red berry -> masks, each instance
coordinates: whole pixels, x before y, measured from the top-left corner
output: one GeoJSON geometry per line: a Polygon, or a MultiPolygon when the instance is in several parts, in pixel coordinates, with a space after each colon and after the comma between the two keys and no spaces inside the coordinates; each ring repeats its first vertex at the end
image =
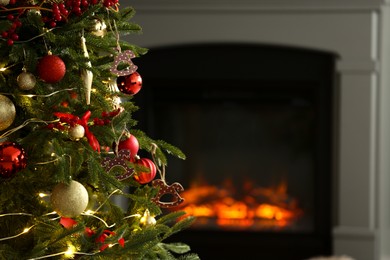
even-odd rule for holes
{"type": "Polygon", "coordinates": [[[14,4],[16,4],[16,0],[10,0],[10,2],[9,3],[13,5],[14,4]]]}
{"type": "Polygon", "coordinates": [[[12,14],[8,14],[7,17],[7,19],[11,21],[14,20],[14,16],[12,14]]]}
{"type": "Polygon", "coordinates": [[[8,32],[5,31],[1,33],[1,35],[3,38],[7,38],[8,36],[8,32]]]}
{"type": "Polygon", "coordinates": [[[8,39],[7,41],[7,45],[12,46],[14,43],[15,42],[11,39],[8,39]]]}
{"type": "Polygon", "coordinates": [[[18,20],[13,23],[15,23],[17,27],[21,27],[22,26],[22,22],[19,20],[18,20]]]}
{"type": "Polygon", "coordinates": [[[11,36],[11,39],[15,41],[17,41],[19,38],[18,34],[13,33],[11,36]]]}

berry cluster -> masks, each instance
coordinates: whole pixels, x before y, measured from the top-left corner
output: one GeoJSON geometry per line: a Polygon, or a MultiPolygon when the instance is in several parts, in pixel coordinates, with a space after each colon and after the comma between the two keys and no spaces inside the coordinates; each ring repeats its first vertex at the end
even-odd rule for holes
{"type": "Polygon", "coordinates": [[[102,119],[100,118],[94,118],[94,120],[93,120],[95,125],[107,125],[111,122],[110,118],[112,118],[119,114],[121,111],[121,109],[119,108],[115,110],[110,112],[102,112],[102,119]]]}
{"type": "Polygon", "coordinates": [[[51,28],[53,28],[57,26],[57,22],[59,22],[63,20],[68,16],[69,12],[65,7],[65,4],[63,3],[54,3],[52,6],[52,17],[42,17],[43,22],[48,23],[51,28]]]}
{"type": "Polygon", "coordinates": [[[21,12],[16,17],[12,14],[8,14],[7,17],[8,20],[12,22],[12,24],[10,28],[6,31],[1,32],[1,37],[5,39],[7,39],[7,44],[11,46],[12,45],[14,44],[14,41],[16,41],[19,39],[19,35],[16,33],[16,29],[22,26],[22,22],[20,21],[19,17],[23,11],[22,9],[21,12]]]}
{"type": "MultiPolygon", "coordinates": [[[[52,28],[56,27],[58,22],[66,22],[69,15],[73,14],[77,16],[81,16],[89,7],[97,4],[102,3],[104,7],[109,8],[115,6],[119,3],[119,0],[64,0],[63,2],[55,3],[51,4],[51,11],[47,16],[46,14],[47,8],[42,14],[42,20],[47,26],[52,28]]],[[[17,28],[22,26],[22,22],[20,20],[20,16],[27,10],[33,9],[38,11],[42,8],[35,6],[31,6],[33,7],[20,8],[17,15],[11,14],[7,14],[7,19],[12,22],[11,27],[6,31],[0,31],[1,37],[7,40],[7,44],[11,46],[19,39],[19,35],[16,32],[17,28]]],[[[9,4],[14,5],[17,3],[16,0],[10,0],[9,4]]]]}
{"type": "Polygon", "coordinates": [[[119,1],[117,0],[104,0],[103,2],[103,6],[105,6],[107,8],[117,5],[119,1]]]}

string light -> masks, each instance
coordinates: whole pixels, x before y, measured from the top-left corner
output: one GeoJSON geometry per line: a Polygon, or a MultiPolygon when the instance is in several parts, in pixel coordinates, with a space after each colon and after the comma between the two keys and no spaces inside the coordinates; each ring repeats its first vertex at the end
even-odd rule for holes
{"type": "Polygon", "coordinates": [[[61,92],[67,91],[71,91],[76,89],[74,88],[67,88],[69,89],[64,89],[53,92],[49,94],[44,95],[30,94],[23,94],[19,96],[28,97],[42,97],[47,98],[45,97],[50,97],[61,92]]]}
{"type": "Polygon", "coordinates": [[[31,123],[45,123],[45,124],[57,122],[59,121],[59,119],[52,121],[45,121],[40,119],[34,118],[32,118],[27,120],[17,127],[9,130],[4,133],[0,136],[0,138],[4,138],[13,133],[19,130],[27,125],[31,123]]]}
{"type": "Polygon", "coordinates": [[[77,252],[76,249],[76,247],[69,243],[66,251],[56,253],[38,257],[34,258],[26,259],[29,260],[37,260],[42,259],[49,258],[62,255],[66,258],[73,259],[75,255],[81,255],[92,256],[97,254],[99,252],[91,253],[77,252]]]}
{"type": "Polygon", "coordinates": [[[33,216],[32,214],[20,212],[21,213],[9,213],[1,214],[0,217],[11,216],[23,215],[24,216],[33,216]]]}
{"type": "Polygon", "coordinates": [[[76,249],[73,245],[69,243],[68,245],[68,249],[64,254],[65,257],[68,258],[73,258],[75,254],[76,250],[76,249]]]}
{"type": "Polygon", "coordinates": [[[111,228],[115,226],[117,224],[115,223],[111,225],[108,225],[107,222],[106,222],[102,219],[92,214],[96,213],[94,212],[89,210],[83,213],[81,213],[81,215],[94,217],[95,218],[101,221],[107,228],[111,228]]]}
{"type": "Polygon", "coordinates": [[[130,215],[123,218],[124,219],[126,219],[134,217],[141,217],[141,214],[132,214],[134,215],[130,215]]]}
{"type": "Polygon", "coordinates": [[[8,240],[11,239],[16,238],[20,236],[29,232],[31,228],[32,228],[36,225],[31,225],[33,226],[23,229],[23,231],[18,234],[12,236],[1,238],[0,237],[0,241],[8,240]]]}
{"type": "Polygon", "coordinates": [[[106,199],[95,211],[96,212],[100,210],[100,209],[110,198],[112,196],[116,193],[119,192],[121,192],[121,190],[117,189],[113,191],[106,199]]]}

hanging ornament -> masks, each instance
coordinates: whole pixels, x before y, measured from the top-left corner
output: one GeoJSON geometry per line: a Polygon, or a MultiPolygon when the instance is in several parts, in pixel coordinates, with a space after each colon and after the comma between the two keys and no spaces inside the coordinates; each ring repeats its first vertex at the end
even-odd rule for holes
{"type": "Polygon", "coordinates": [[[140,221],[140,223],[145,226],[155,225],[156,223],[156,219],[152,216],[151,216],[149,211],[150,210],[146,209],[144,214],[141,218],[140,221]]]}
{"type": "Polygon", "coordinates": [[[155,164],[150,159],[146,158],[141,158],[135,162],[136,164],[149,168],[149,172],[137,172],[136,176],[135,174],[134,177],[134,178],[138,183],[143,184],[149,183],[151,181],[155,178],[157,169],[156,168],[155,164]]]}
{"type": "Polygon", "coordinates": [[[15,143],[11,142],[5,142],[0,144],[0,176],[4,178],[10,178],[15,176],[17,172],[24,169],[27,165],[27,161],[26,154],[23,148],[19,145],[15,143]]]}
{"type": "MultiPolygon", "coordinates": [[[[85,94],[86,102],[88,106],[90,104],[91,88],[92,90],[93,75],[92,71],[87,69],[82,69],[81,73],[81,77],[83,82],[85,94]]],[[[81,39],[81,45],[83,50],[84,56],[84,57],[89,58],[89,56],[86,45],[86,40],[84,36],[82,36],[81,39]]],[[[86,64],[90,69],[91,65],[92,67],[91,62],[88,61],[86,64]]]]}
{"type": "Polygon", "coordinates": [[[69,218],[78,216],[85,210],[88,204],[89,196],[88,198],[88,193],[85,187],[80,183],[76,181],[72,180],[69,185],[62,183],[57,184],[54,188],[51,195],[51,201],[53,210],[57,212],[60,216],[69,218]]]}
{"type": "Polygon", "coordinates": [[[119,76],[117,79],[117,84],[118,88],[122,93],[130,95],[134,95],[138,93],[141,90],[142,86],[142,79],[141,75],[137,72],[135,72],[131,74],[126,76],[119,76]]]}
{"type": "Polygon", "coordinates": [[[17,77],[17,83],[20,89],[25,90],[30,90],[34,88],[36,84],[36,77],[31,73],[24,71],[17,77]]]}
{"type": "Polygon", "coordinates": [[[99,37],[104,37],[106,35],[107,31],[107,26],[104,21],[102,21],[95,19],[95,24],[92,30],[92,34],[99,37]]]}
{"type": "Polygon", "coordinates": [[[135,58],[135,54],[130,50],[126,50],[126,51],[119,53],[117,57],[115,58],[112,66],[110,70],[111,72],[112,73],[118,76],[124,76],[129,75],[135,72],[137,72],[136,71],[138,67],[134,65],[131,59],[135,58]],[[119,70],[118,67],[121,64],[127,65],[126,69],[119,70]]]}
{"type": "Polygon", "coordinates": [[[139,149],[139,143],[136,137],[135,136],[128,133],[125,139],[119,142],[118,147],[117,145],[118,151],[123,150],[129,150],[130,152],[130,161],[133,161],[138,153],[139,149]]]}
{"type": "Polygon", "coordinates": [[[7,6],[10,2],[10,0],[0,0],[0,5],[3,6],[7,6]]]}
{"type": "Polygon", "coordinates": [[[12,101],[7,97],[3,95],[0,95],[0,131],[1,131],[9,127],[13,122],[15,118],[16,114],[16,110],[14,105],[12,101]]]}
{"type": "Polygon", "coordinates": [[[69,134],[71,140],[77,141],[82,138],[83,138],[85,134],[85,130],[83,126],[78,124],[75,125],[69,128],[68,134],[69,134]]]}
{"type": "Polygon", "coordinates": [[[180,195],[179,193],[184,191],[184,190],[183,186],[179,183],[176,182],[170,185],[167,184],[164,180],[160,179],[152,181],[153,188],[154,187],[158,189],[158,194],[153,198],[150,200],[159,206],[163,208],[170,208],[175,207],[184,202],[184,200],[180,195]],[[169,194],[173,199],[172,201],[168,201],[166,202],[161,200],[162,196],[169,194]]]}
{"type": "Polygon", "coordinates": [[[45,56],[39,60],[37,67],[37,71],[38,75],[41,79],[47,83],[56,83],[60,81],[64,76],[66,72],[66,66],[62,59],[58,56],[49,54],[45,56]]]}
{"type": "Polygon", "coordinates": [[[129,150],[120,150],[115,158],[105,157],[102,161],[102,167],[108,172],[109,172],[115,167],[120,167],[125,170],[125,173],[120,175],[115,176],[116,178],[117,179],[121,181],[126,179],[130,177],[134,174],[134,169],[129,167],[128,165],[128,161],[130,161],[130,155],[131,155],[129,150]]]}

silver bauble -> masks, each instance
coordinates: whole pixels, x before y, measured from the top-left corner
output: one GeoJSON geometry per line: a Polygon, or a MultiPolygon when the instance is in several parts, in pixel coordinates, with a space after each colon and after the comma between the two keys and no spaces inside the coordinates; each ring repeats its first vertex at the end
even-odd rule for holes
{"type": "Polygon", "coordinates": [[[56,211],[60,216],[65,217],[75,217],[81,214],[86,208],[89,200],[88,193],[85,187],[80,183],[76,181],[72,180],[69,185],[62,183],[57,184],[54,188],[51,195],[51,203],[54,211],[56,211]]]}
{"type": "Polygon", "coordinates": [[[14,105],[12,101],[7,97],[3,95],[0,95],[0,131],[5,129],[9,127],[13,122],[15,118],[16,114],[16,110],[14,105]]]}
{"type": "Polygon", "coordinates": [[[25,90],[30,90],[35,87],[36,83],[36,78],[32,73],[26,72],[22,72],[17,78],[17,82],[20,89],[25,90]]]}
{"type": "Polygon", "coordinates": [[[83,138],[85,134],[85,130],[83,126],[78,124],[75,124],[77,125],[71,127],[68,132],[69,135],[72,140],[77,141],[82,138],[83,138]]]}

